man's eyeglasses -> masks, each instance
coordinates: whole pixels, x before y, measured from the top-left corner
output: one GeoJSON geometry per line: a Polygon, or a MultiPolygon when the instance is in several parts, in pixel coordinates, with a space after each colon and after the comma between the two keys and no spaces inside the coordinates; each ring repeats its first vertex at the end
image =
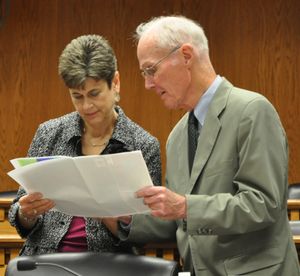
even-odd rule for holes
{"type": "Polygon", "coordinates": [[[143,69],[141,69],[141,73],[144,78],[149,77],[153,77],[157,70],[157,66],[163,62],[165,60],[173,53],[181,47],[182,46],[177,46],[171,50],[167,55],[163,57],[159,60],[153,65],[145,68],[143,69]]]}

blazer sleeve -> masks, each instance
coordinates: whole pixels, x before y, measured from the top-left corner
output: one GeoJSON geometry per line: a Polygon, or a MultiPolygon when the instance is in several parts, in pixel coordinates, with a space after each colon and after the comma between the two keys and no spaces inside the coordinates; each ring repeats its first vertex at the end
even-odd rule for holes
{"type": "Polygon", "coordinates": [[[161,185],[162,174],[161,169],[161,161],[160,146],[159,142],[156,138],[152,137],[145,141],[142,147],[142,152],[150,175],[153,183],[154,185],[159,186],[161,185]]]}
{"type": "MultiPolygon", "coordinates": [[[[33,228],[28,230],[21,225],[18,220],[19,200],[22,196],[26,195],[26,192],[23,187],[19,186],[21,187],[18,190],[17,197],[14,199],[12,204],[9,210],[8,216],[10,224],[14,227],[15,227],[19,235],[23,238],[25,238],[30,234],[34,232],[42,226],[43,216],[44,215],[40,215],[34,227],[33,228]]],[[[41,156],[40,152],[39,151],[39,145],[46,145],[45,141],[43,141],[42,129],[43,129],[42,125],[40,125],[35,134],[28,151],[28,156],[31,157],[37,156],[41,156]]]]}
{"type": "Polygon", "coordinates": [[[175,221],[170,221],[164,220],[148,215],[138,214],[140,215],[134,215],[131,222],[129,231],[125,231],[119,226],[118,232],[119,238],[124,241],[129,241],[141,244],[152,242],[172,242],[176,241],[176,235],[177,225],[175,221]]]}

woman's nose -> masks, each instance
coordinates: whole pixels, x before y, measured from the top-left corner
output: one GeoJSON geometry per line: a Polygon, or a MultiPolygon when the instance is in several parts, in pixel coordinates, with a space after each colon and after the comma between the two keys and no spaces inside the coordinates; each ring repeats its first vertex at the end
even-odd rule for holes
{"type": "Polygon", "coordinates": [[[86,111],[87,110],[93,107],[93,103],[91,101],[87,100],[86,99],[83,103],[83,107],[86,111]]]}

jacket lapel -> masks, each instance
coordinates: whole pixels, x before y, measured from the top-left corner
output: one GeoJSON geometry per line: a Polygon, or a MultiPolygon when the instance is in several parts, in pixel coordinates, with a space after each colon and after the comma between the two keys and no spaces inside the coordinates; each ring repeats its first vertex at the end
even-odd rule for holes
{"type": "Polygon", "coordinates": [[[216,141],[219,133],[221,129],[221,124],[219,118],[219,116],[224,109],[225,109],[229,93],[233,86],[225,79],[220,85],[215,94],[213,98],[211,103],[199,136],[198,139],[198,144],[196,152],[193,166],[190,179],[188,184],[186,188],[186,194],[190,194],[194,186],[202,172],[204,167],[208,160],[214,147],[216,141]]]}
{"type": "MultiPolygon", "coordinates": [[[[176,137],[176,142],[177,148],[176,153],[170,158],[175,158],[178,160],[178,164],[180,164],[177,171],[176,172],[176,177],[178,181],[177,183],[184,183],[188,182],[186,180],[190,178],[189,171],[188,150],[187,152],[188,140],[188,131],[187,127],[188,123],[188,113],[186,113],[182,118],[180,122],[178,127],[180,127],[181,128],[180,133],[183,134],[176,137]]],[[[187,184],[183,185],[177,185],[176,188],[176,192],[181,194],[185,194],[187,184]]]]}

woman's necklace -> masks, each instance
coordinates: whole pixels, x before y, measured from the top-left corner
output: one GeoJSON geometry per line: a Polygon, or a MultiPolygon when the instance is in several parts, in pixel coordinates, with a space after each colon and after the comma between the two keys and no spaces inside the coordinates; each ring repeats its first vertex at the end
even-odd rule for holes
{"type": "MultiPolygon", "coordinates": [[[[105,142],[100,143],[96,141],[94,142],[86,136],[86,129],[84,125],[83,127],[83,132],[85,135],[85,142],[92,147],[106,147],[106,145],[108,145],[110,138],[112,135],[115,125],[118,115],[116,111],[114,111],[114,114],[112,120],[112,124],[110,130],[107,135],[103,137],[107,139],[105,142]],[[108,137],[108,139],[106,138],[108,137]]],[[[105,139],[100,139],[103,140],[105,139]]]]}
{"type": "Polygon", "coordinates": [[[88,141],[89,145],[93,147],[99,147],[106,146],[108,144],[109,140],[105,142],[100,144],[94,143],[92,141],[88,141]]]}
{"type": "MultiPolygon", "coordinates": [[[[109,143],[109,139],[106,141],[102,143],[93,142],[93,141],[86,139],[85,139],[88,144],[93,147],[104,147],[109,143]]],[[[83,130],[84,134],[86,131],[86,130],[84,127],[83,130]]]]}

